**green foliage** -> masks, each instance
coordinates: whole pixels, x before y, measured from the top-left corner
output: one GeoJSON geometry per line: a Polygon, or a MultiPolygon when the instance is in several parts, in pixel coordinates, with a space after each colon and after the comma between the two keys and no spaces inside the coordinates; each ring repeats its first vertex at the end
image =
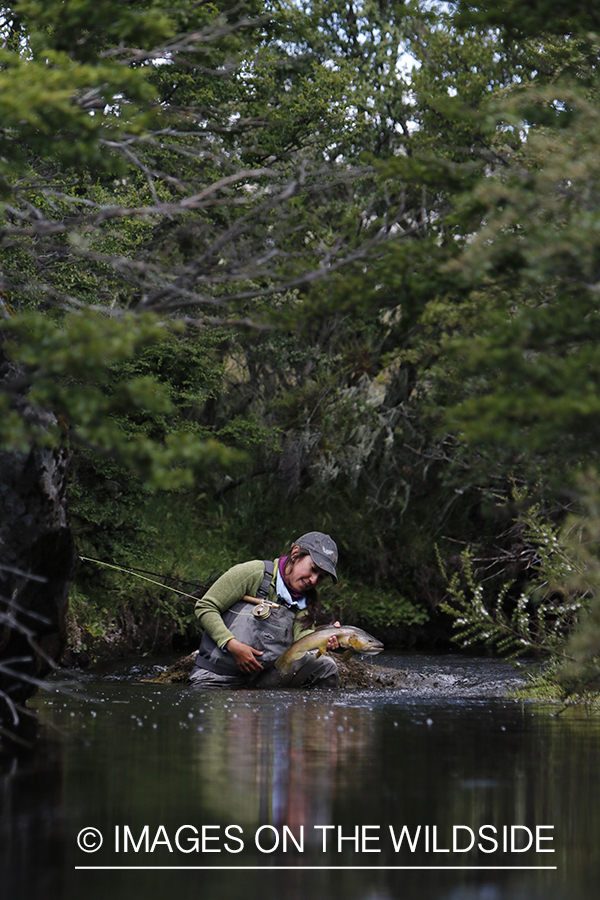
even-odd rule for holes
{"type": "Polygon", "coordinates": [[[577,561],[577,565],[572,567],[567,583],[572,592],[585,593],[589,598],[585,611],[566,644],[566,651],[570,658],[557,674],[557,680],[569,693],[598,692],[600,684],[600,561],[598,554],[600,534],[600,480],[596,471],[589,469],[585,475],[581,475],[578,484],[582,499],[582,509],[580,514],[569,517],[565,523],[564,538],[570,553],[577,561]]]}
{"type": "MultiPolygon", "coordinates": [[[[434,615],[444,588],[432,547],[471,546],[448,589],[467,641],[486,635],[496,648],[559,653],[579,611],[571,608],[585,592],[569,585],[556,528],[564,509],[565,474],[596,457],[598,442],[598,127],[597,43],[590,4],[550,10],[547,3],[507,4],[444,6],[379,2],[252,3],[236,6],[155,0],[134,4],[23,0],[3,12],[0,94],[2,384],[0,430],[5,447],[69,441],[75,450],[71,496],[78,537],[85,554],[194,580],[216,576],[235,560],[278,553],[301,531],[322,528],[337,538],[347,585],[327,601],[367,625],[440,628],[434,615]],[[481,583],[476,561],[494,551],[516,560],[521,545],[540,579],[526,582],[523,568],[481,583]],[[555,518],[546,524],[538,511],[499,510],[493,495],[506,491],[512,474],[555,518]],[[172,491],[160,499],[147,493],[158,486],[172,491]]],[[[96,582],[82,570],[76,589],[110,621],[121,603],[136,605],[136,582],[105,574],[96,582]]],[[[152,589],[144,597],[186,627],[186,610],[152,589]]],[[[586,649],[567,652],[595,660],[595,605],[591,600],[586,649]]]]}
{"type": "Polygon", "coordinates": [[[428,373],[435,393],[429,395],[434,405],[445,399],[444,427],[473,445],[504,445],[553,455],[563,467],[594,457],[598,443],[598,384],[596,284],[598,256],[596,202],[598,174],[595,141],[598,113],[596,92],[563,82],[558,86],[519,85],[485,105],[497,134],[510,137],[509,145],[494,147],[493,165],[460,191],[450,223],[457,239],[453,254],[437,253],[440,267],[448,273],[443,298],[434,297],[420,316],[421,327],[431,330],[431,321],[437,324],[437,336],[424,360],[426,370],[433,355],[436,365],[428,373]]]}
{"type": "Polygon", "coordinates": [[[600,18],[595,4],[586,0],[570,0],[558,6],[550,0],[501,0],[488,1],[483,5],[475,0],[460,0],[459,7],[462,21],[482,23],[494,26],[501,26],[511,32],[537,35],[550,33],[583,35],[596,32],[600,29],[600,18]]]}
{"type": "MultiPolygon", "coordinates": [[[[364,215],[362,200],[353,194],[351,171],[330,161],[332,135],[352,132],[351,97],[342,74],[316,54],[308,66],[296,67],[292,42],[271,41],[276,23],[235,17],[237,10],[187,3],[175,10],[158,0],[128,10],[113,2],[91,8],[89,2],[50,3],[24,0],[7,11],[0,24],[7,36],[0,72],[5,148],[7,203],[0,211],[4,224],[0,239],[7,330],[19,336],[3,345],[10,365],[24,369],[2,390],[2,438],[5,444],[22,447],[31,442],[57,443],[67,422],[70,439],[133,467],[147,484],[169,487],[191,483],[191,474],[214,463],[225,464],[234,458],[193,425],[175,430],[169,425],[176,413],[164,379],[139,357],[178,327],[171,320],[190,307],[198,312],[188,323],[198,328],[281,317],[281,310],[259,300],[278,293],[279,284],[324,277],[336,254],[365,255],[355,237],[357,211],[364,215]],[[246,164],[270,166],[247,171],[246,164]]],[[[295,8],[284,9],[284,20],[298,28],[295,41],[305,44],[307,19],[295,8]]],[[[251,16],[265,11],[256,3],[243,10],[251,16]]],[[[378,233],[377,218],[363,233],[378,233]]]]}
{"type": "Polygon", "coordinates": [[[26,394],[28,410],[25,416],[15,414],[15,395],[5,393],[0,399],[6,411],[3,428],[5,445],[27,446],[38,441],[55,446],[68,434],[71,440],[130,466],[151,486],[175,487],[191,483],[192,473],[212,461],[222,464],[235,458],[234,454],[207,437],[204,431],[180,420],[177,427],[172,427],[178,414],[172,398],[176,391],[179,406],[194,399],[187,374],[181,386],[166,385],[169,364],[180,372],[189,367],[189,355],[195,352],[192,342],[187,353],[180,353],[175,341],[152,315],[117,321],[109,316],[87,313],[53,319],[32,313],[4,321],[1,326],[9,338],[6,348],[12,360],[22,367],[17,397],[26,394]],[[45,410],[54,410],[50,422],[45,410]]]}
{"type": "Polygon", "coordinates": [[[451,600],[440,605],[440,609],[454,617],[455,632],[454,637],[465,649],[477,642],[483,642],[512,658],[532,649],[533,645],[530,635],[530,622],[527,609],[528,599],[523,593],[517,599],[512,615],[506,615],[503,608],[504,601],[511,584],[506,583],[498,593],[493,608],[489,612],[483,601],[483,586],[477,583],[474,577],[471,554],[466,550],[461,554],[462,572],[469,592],[468,596],[460,586],[460,579],[458,575],[448,578],[440,557],[440,565],[446,579],[451,600]]]}
{"type": "Polygon", "coordinates": [[[161,630],[173,625],[189,647],[197,645],[198,635],[193,601],[187,594],[213,582],[236,560],[262,556],[263,550],[256,551],[252,545],[254,533],[237,530],[224,505],[201,493],[141,491],[127,472],[112,471],[121,481],[109,477],[111,471],[95,468],[87,474],[80,460],[70,490],[74,524],[80,555],[101,562],[81,561],[72,594],[71,617],[79,634],[79,648],[97,652],[104,646],[103,634],[116,635],[127,630],[126,622],[133,618],[145,625],[149,640],[142,642],[139,649],[152,650],[154,640],[161,637],[161,630]]]}
{"type": "Polygon", "coordinates": [[[426,624],[429,619],[428,611],[397,592],[353,583],[343,582],[323,597],[323,607],[331,612],[343,622],[390,630],[402,626],[407,627],[426,624]]]}
{"type": "MultiPolygon", "coordinates": [[[[556,662],[570,658],[565,649],[565,643],[584,613],[589,595],[589,585],[577,592],[570,592],[567,587],[575,569],[582,572],[559,538],[558,530],[542,517],[538,508],[535,504],[521,513],[519,519],[524,540],[534,549],[533,572],[523,590],[511,597],[511,592],[514,582],[505,582],[491,599],[487,599],[484,582],[477,579],[472,551],[467,547],[461,554],[461,571],[449,576],[438,551],[438,561],[446,582],[449,597],[439,607],[454,619],[454,639],[464,647],[472,647],[482,643],[511,658],[527,653],[546,656],[556,662]]],[[[515,499],[522,501],[524,497],[516,495],[515,499]]]]}

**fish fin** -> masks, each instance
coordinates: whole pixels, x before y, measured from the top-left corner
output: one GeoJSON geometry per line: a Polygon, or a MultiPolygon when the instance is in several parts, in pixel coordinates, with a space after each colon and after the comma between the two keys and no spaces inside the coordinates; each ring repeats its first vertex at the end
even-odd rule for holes
{"type": "Polygon", "coordinates": [[[342,655],[342,659],[346,662],[347,662],[352,658],[354,654],[354,650],[351,648],[347,648],[342,655]]]}

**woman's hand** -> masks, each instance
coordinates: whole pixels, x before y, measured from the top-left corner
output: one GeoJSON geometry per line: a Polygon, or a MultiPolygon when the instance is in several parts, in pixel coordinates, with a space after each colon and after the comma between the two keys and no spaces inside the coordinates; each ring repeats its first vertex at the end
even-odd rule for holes
{"type": "MultiPolygon", "coordinates": [[[[338,649],[339,645],[337,637],[334,634],[328,641],[326,647],[327,650],[333,650],[338,649]]],[[[334,627],[339,628],[341,627],[339,620],[333,623],[334,627]]]]}
{"type": "Polygon", "coordinates": [[[245,674],[251,674],[262,670],[263,667],[256,657],[262,655],[263,651],[258,650],[233,638],[225,645],[226,649],[233,657],[240,671],[245,674]]]}

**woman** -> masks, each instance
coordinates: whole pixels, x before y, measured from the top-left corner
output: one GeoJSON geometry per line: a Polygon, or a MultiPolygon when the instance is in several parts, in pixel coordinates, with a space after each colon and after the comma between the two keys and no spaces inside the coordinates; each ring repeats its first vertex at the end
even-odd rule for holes
{"type": "MultiPolygon", "coordinates": [[[[203,631],[200,647],[189,682],[197,686],[250,687],[295,687],[302,686],[339,687],[339,677],[335,660],[325,656],[317,658],[311,652],[295,662],[289,674],[283,678],[274,666],[275,660],[297,640],[314,630],[317,601],[316,588],[328,574],[337,582],[336,566],[338,558],[337,546],[330,536],[320,532],[309,532],[294,542],[288,555],[272,561],[255,560],[234,566],[221,576],[195,605],[195,611],[203,631]]],[[[335,649],[338,645],[337,638],[332,637],[326,648],[335,649]]]]}

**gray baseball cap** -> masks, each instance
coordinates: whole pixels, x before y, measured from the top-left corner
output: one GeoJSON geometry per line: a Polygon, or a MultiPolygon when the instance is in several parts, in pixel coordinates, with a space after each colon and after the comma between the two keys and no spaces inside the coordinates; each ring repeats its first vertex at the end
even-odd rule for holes
{"type": "Polygon", "coordinates": [[[294,542],[293,546],[297,546],[308,551],[315,564],[333,577],[334,583],[338,581],[335,567],[338,561],[338,552],[337,545],[329,535],[321,532],[311,532],[303,535],[294,542]]]}

